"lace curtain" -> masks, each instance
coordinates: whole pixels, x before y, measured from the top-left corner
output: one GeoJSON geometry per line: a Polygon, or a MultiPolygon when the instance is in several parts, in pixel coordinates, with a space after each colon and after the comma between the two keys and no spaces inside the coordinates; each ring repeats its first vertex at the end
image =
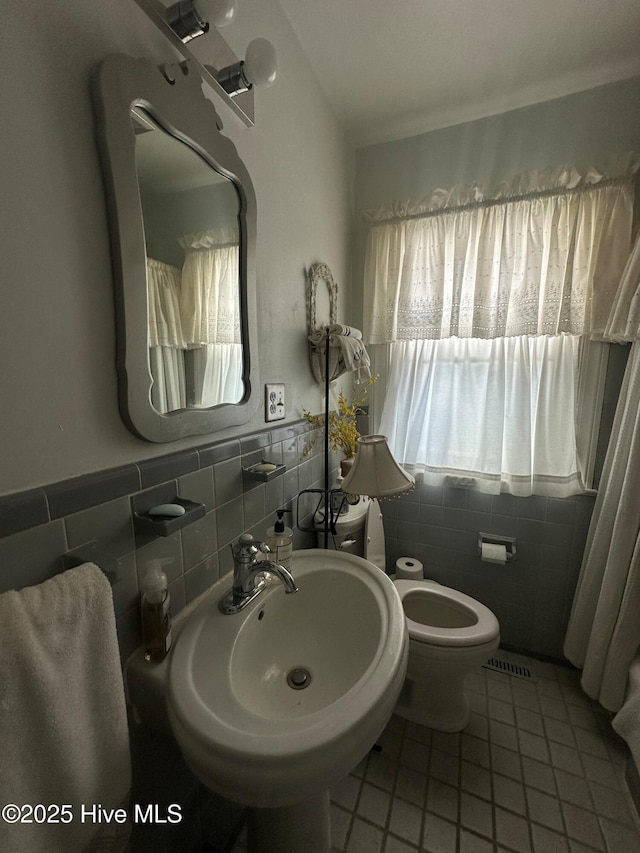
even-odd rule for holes
{"type": "Polygon", "coordinates": [[[230,229],[220,229],[186,236],[179,241],[186,253],[182,273],[181,317],[184,334],[188,346],[199,346],[203,344],[240,344],[239,261],[238,231],[230,229]]]}
{"type": "Polygon", "coordinates": [[[629,285],[621,294],[619,286],[629,254],[634,197],[633,166],[627,166],[619,177],[605,177],[593,169],[581,174],[571,168],[524,176],[499,186],[488,200],[479,187],[436,192],[419,206],[397,205],[367,215],[371,223],[365,267],[365,330],[370,342],[388,345],[390,372],[380,426],[397,460],[432,484],[452,483],[489,493],[504,491],[523,497],[534,494],[561,497],[582,492],[590,483],[590,467],[598,418],[599,377],[603,377],[602,357],[591,352],[611,324],[612,309],[629,301],[629,285]]]}
{"type": "Polygon", "coordinates": [[[529,173],[508,184],[503,182],[488,200],[479,186],[448,191],[436,190],[429,199],[417,205],[397,205],[367,214],[370,226],[365,264],[365,340],[373,344],[402,340],[460,338],[492,338],[522,335],[603,334],[629,252],[633,206],[633,186],[630,172],[618,178],[607,178],[592,169],[582,174],[570,168],[547,173],[529,173]]]}
{"type": "Polygon", "coordinates": [[[148,326],[149,347],[163,346],[183,348],[185,344],[182,329],[180,301],[181,273],[179,269],[166,263],[153,259],[147,258],[148,326]]]}
{"type": "Polygon", "coordinates": [[[149,364],[153,382],[151,392],[151,400],[156,411],[163,413],[186,407],[186,391],[184,357],[184,342],[180,312],[180,292],[181,274],[179,269],[163,262],[153,259],[147,259],[148,325],[149,351],[149,364]]]}
{"type": "Polygon", "coordinates": [[[150,365],[153,382],[151,394],[154,407],[162,413],[184,408],[208,408],[215,405],[238,402],[244,394],[243,357],[240,328],[239,253],[237,229],[221,229],[185,236],[179,242],[185,250],[185,260],[182,271],[166,263],[152,259],[147,259],[150,365]]]}
{"type": "Polygon", "coordinates": [[[462,486],[493,495],[505,491],[518,496],[541,495],[563,497],[584,491],[583,476],[577,453],[575,424],[578,401],[576,366],[580,339],[574,336],[534,337],[519,336],[499,339],[447,339],[436,341],[399,341],[391,344],[391,369],[380,429],[388,437],[390,449],[403,466],[415,473],[421,473],[426,484],[462,486]]]}
{"type": "Polygon", "coordinates": [[[185,236],[179,241],[185,250],[185,260],[182,272],[182,293],[180,306],[183,332],[189,352],[186,356],[189,369],[188,400],[190,407],[205,408],[223,403],[237,403],[244,394],[243,367],[243,353],[241,341],[239,275],[239,249],[237,229],[218,229],[185,236]]]}

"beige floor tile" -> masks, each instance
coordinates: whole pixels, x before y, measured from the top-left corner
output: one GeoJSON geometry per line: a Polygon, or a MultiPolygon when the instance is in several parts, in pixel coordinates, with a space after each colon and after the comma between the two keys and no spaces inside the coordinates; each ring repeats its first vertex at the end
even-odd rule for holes
{"type": "Polygon", "coordinates": [[[352,774],[332,789],[333,850],[342,853],[596,853],[633,853],[640,850],[640,825],[623,782],[622,765],[625,749],[603,712],[581,691],[577,672],[510,653],[508,659],[532,670],[530,681],[485,669],[467,679],[473,711],[468,729],[461,733],[441,733],[394,716],[378,741],[382,751],[371,752],[352,774]]]}

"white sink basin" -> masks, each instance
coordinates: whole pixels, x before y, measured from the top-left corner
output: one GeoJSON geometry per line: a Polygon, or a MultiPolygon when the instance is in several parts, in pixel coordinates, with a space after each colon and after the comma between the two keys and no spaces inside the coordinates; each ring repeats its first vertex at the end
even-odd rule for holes
{"type": "Polygon", "coordinates": [[[226,616],[217,609],[218,598],[205,602],[186,622],[171,654],[168,678],[168,711],[174,734],[190,767],[210,789],[241,804],[256,807],[289,806],[317,795],[353,769],[373,745],[389,719],[404,679],[408,645],[404,612],[392,582],[377,567],[359,557],[335,551],[309,550],[294,552],[292,570],[299,592],[287,595],[280,584],[270,586],[240,613],[226,616]],[[291,673],[306,685],[298,690],[286,680],[291,673]]]}

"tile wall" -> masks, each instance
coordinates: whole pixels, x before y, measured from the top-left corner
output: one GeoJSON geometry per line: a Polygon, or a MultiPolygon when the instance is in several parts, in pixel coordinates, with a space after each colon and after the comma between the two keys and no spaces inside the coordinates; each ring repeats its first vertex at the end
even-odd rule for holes
{"type": "MultiPolygon", "coordinates": [[[[0,498],[0,592],[36,584],[64,570],[66,557],[93,560],[112,576],[117,628],[123,661],[141,642],[139,611],[140,582],[150,560],[162,559],[169,581],[174,615],[232,569],[229,543],[244,531],[263,539],[278,507],[293,509],[294,547],[315,547],[315,536],[298,528],[308,526],[316,495],[300,503],[300,518],[296,518],[296,496],[304,489],[322,487],[322,443],[304,420],[290,424],[81,477],[0,498]],[[172,500],[176,495],[204,505],[206,515],[166,538],[150,537],[134,530],[133,510],[172,500]],[[241,469],[263,459],[286,465],[286,472],[268,483],[246,483],[241,469]],[[303,457],[304,448],[315,438],[313,452],[303,457]]],[[[387,542],[388,571],[392,572],[397,556],[410,555],[423,561],[427,576],[471,594],[493,609],[501,622],[503,644],[532,653],[561,658],[561,647],[594,500],[588,496],[562,500],[479,495],[457,489],[434,489],[419,484],[414,492],[383,504],[387,542]],[[482,563],[477,556],[477,531],[517,537],[517,560],[504,567],[482,563]]],[[[242,822],[242,809],[207,792],[185,765],[174,740],[131,722],[135,802],[180,803],[185,820],[175,827],[136,827],[135,849],[141,853],[229,849],[242,822]]]]}
{"type": "MultiPolygon", "coordinates": [[[[169,580],[173,616],[233,568],[229,544],[245,531],[263,540],[274,519],[275,510],[284,507],[292,509],[295,548],[315,547],[315,534],[298,529],[310,526],[310,514],[319,496],[309,495],[298,504],[297,495],[304,489],[321,487],[323,478],[322,442],[306,421],[298,422],[72,479],[0,498],[0,592],[40,583],[66,569],[70,557],[76,564],[87,559],[96,562],[112,580],[117,631],[123,663],[142,642],[139,610],[140,584],[150,560],[161,559],[169,580]],[[133,514],[178,497],[204,505],[204,516],[167,537],[153,537],[135,529],[133,514]],[[284,465],[286,472],[268,482],[246,481],[241,470],[263,459],[284,465]]],[[[187,768],[174,740],[163,733],[152,731],[130,719],[133,780],[132,803],[179,804],[184,820],[173,826],[149,824],[133,826],[133,848],[138,853],[164,853],[226,850],[244,810],[206,790],[187,768]]]]}
{"type": "MultiPolygon", "coordinates": [[[[0,592],[41,582],[64,569],[63,555],[72,552],[81,559],[90,559],[115,576],[114,602],[123,659],[141,643],[138,603],[140,583],[150,559],[162,559],[169,581],[174,614],[232,569],[229,543],[246,531],[262,539],[280,506],[294,510],[295,547],[314,547],[314,536],[297,530],[296,497],[303,489],[321,486],[323,470],[320,440],[303,460],[303,451],[313,434],[303,422],[74,479],[0,498],[0,592]],[[205,505],[205,516],[166,538],[144,537],[134,531],[132,505],[150,506],[171,500],[176,494],[205,505]],[[286,465],[286,472],[268,483],[244,483],[241,469],[263,458],[286,465]]],[[[388,571],[392,573],[398,556],[410,556],[423,561],[426,576],[467,593],[494,610],[500,622],[502,645],[527,653],[561,659],[563,642],[595,498],[591,494],[562,499],[479,494],[461,489],[431,487],[419,482],[414,491],[383,503],[388,571]],[[502,566],[482,562],[478,555],[478,532],[516,537],[516,559],[502,566]]],[[[306,517],[312,507],[311,497],[301,503],[301,514],[306,517]]]]}
{"type": "Polygon", "coordinates": [[[398,556],[413,556],[424,564],[426,576],[471,595],[494,611],[500,622],[502,645],[534,655],[563,659],[562,647],[596,495],[583,495],[560,499],[537,497],[520,498],[505,494],[493,496],[450,487],[434,488],[419,482],[415,490],[394,500],[383,502],[388,571],[393,571],[398,556]],[[497,534],[516,538],[516,557],[504,566],[482,562],[478,554],[478,532],[497,534]]]}
{"type": "MultiPolygon", "coordinates": [[[[123,661],[141,642],[139,607],[140,583],[150,560],[161,559],[169,581],[173,615],[232,569],[229,544],[245,531],[264,540],[266,528],[273,524],[275,510],[286,506],[294,512],[294,547],[314,547],[314,536],[297,530],[296,497],[301,490],[322,485],[322,442],[316,440],[311,453],[302,458],[306,445],[317,436],[305,421],[300,421],[230,440],[213,443],[0,498],[0,592],[36,584],[65,570],[65,555],[94,561],[112,577],[118,635],[123,661]],[[167,538],[135,534],[132,511],[140,504],[146,508],[172,500],[176,495],[204,505],[207,514],[167,538]],[[243,481],[242,469],[264,458],[287,467],[285,474],[265,483],[243,481]]],[[[301,514],[309,515],[311,500],[301,503],[301,514]]]]}

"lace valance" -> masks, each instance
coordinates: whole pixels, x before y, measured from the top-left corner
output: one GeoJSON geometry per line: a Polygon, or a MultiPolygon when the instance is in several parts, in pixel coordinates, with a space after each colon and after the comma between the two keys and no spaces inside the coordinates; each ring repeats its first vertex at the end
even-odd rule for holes
{"type": "Polygon", "coordinates": [[[559,193],[576,192],[613,182],[630,182],[640,167],[640,153],[629,152],[612,159],[603,170],[590,165],[581,170],[574,166],[567,165],[541,170],[530,170],[517,174],[508,180],[504,179],[489,187],[478,184],[456,186],[449,188],[435,188],[426,196],[418,201],[393,201],[386,205],[363,213],[364,219],[372,224],[404,219],[418,218],[422,215],[447,211],[460,207],[489,205],[515,200],[519,197],[559,193]]]}
{"type": "Polygon", "coordinates": [[[630,247],[633,208],[635,159],[629,158],[622,168],[607,176],[592,168],[581,172],[570,166],[546,172],[529,172],[509,182],[501,182],[490,194],[478,186],[436,190],[421,203],[394,204],[366,215],[370,226],[365,263],[365,340],[375,344],[397,340],[436,339],[451,337],[495,338],[521,335],[604,334],[630,247]]]}
{"type": "Polygon", "coordinates": [[[239,243],[239,233],[237,227],[223,227],[225,228],[212,229],[201,232],[185,235],[178,240],[179,244],[186,250],[207,250],[226,247],[237,246],[239,243]]]}
{"type": "Polygon", "coordinates": [[[205,345],[241,344],[239,276],[239,245],[237,228],[222,228],[183,236],[178,241],[185,251],[185,258],[182,270],[155,259],[147,259],[147,271],[149,314],[149,346],[167,346],[193,350],[205,345]]]}

